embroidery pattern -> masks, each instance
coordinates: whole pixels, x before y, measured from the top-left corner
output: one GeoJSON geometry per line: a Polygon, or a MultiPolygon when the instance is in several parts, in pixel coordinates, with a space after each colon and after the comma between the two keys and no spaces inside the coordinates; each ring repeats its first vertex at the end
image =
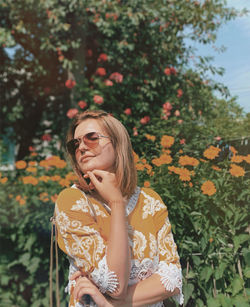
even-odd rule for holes
{"type": "Polygon", "coordinates": [[[160,209],[164,209],[167,207],[159,200],[154,198],[147,194],[143,191],[141,191],[141,192],[145,198],[144,201],[143,211],[142,218],[145,219],[149,216],[148,215],[154,216],[156,212],[162,210],[160,209]]]}

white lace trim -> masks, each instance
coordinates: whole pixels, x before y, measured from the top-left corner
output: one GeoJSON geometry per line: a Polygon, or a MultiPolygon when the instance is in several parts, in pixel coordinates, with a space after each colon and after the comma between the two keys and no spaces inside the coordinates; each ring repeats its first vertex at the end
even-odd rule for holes
{"type": "Polygon", "coordinates": [[[126,207],[126,214],[127,216],[132,212],[136,205],[138,200],[139,195],[141,191],[141,189],[137,186],[134,193],[133,194],[130,198],[126,207]]]}
{"type": "Polygon", "coordinates": [[[160,261],[157,271],[155,273],[159,274],[161,277],[161,281],[167,291],[169,291],[173,292],[176,287],[180,290],[180,294],[173,296],[173,297],[179,304],[183,304],[184,300],[184,297],[182,293],[182,274],[181,269],[172,263],[168,264],[164,261],[160,261]]]}
{"type": "Polygon", "coordinates": [[[116,291],[118,287],[119,284],[117,276],[114,272],[109,270],[106,259],[106,255],[99,262],[98,264],[98,268],[95,268],[93,272],[90,274],[93,281],[98,287],[101,292],[103,293],[108,292],[112,293],[116,291]]]}

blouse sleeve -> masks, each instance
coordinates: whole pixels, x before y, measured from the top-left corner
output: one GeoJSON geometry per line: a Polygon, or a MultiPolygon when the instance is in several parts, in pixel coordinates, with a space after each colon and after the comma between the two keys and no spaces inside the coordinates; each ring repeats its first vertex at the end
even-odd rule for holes
{"type": "Polygon", "coordinates": [[[184,298],[182,292],[182,272],[176,245],[174,241],[173,235],[171,229],[171,225],[168,217],[168,213],[166,205],[163,202],[161,198],[156,192],[151,190],[152,199],[151,200],[151,206],[155,208],[153,218],[154,223],[156,231],[159,261],[158,267],[155,273],[160,275],[162,283],[167,291],[172,291],[176,288],[179,288],[180,294],[173,296],[179,304],[183,304],[184,298]]]}
{"type": "MultiPolygon", "coordinates": [[[[90,275],[92,279],[99,288],[102,293],[109,292],[115,292],[118,286],[118,280],[116,274],[108,269],[106,258],[106,247],[107,243],[101,235],[101,231],[100,227],[94,218],[86,196],[79,189],[73,188],[67,188],[60,193],[57,200],[55,208],[55,219],[57,230],[57,239],[59,247],[69,256],[70,262],[70,274],[77,270],[79,270],[90,275]]],[[[69,281],[68,290],[70,292],[72,284],[74,287],[74,281],[69,281]]]]}

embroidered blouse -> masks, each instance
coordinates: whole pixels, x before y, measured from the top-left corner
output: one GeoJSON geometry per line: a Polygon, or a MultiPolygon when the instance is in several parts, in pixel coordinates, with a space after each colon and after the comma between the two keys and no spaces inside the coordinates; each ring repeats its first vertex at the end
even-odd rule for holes
{"type": "MultiPolygon", "coordinates": [[[[59,246],[69,257],[70,266],[69,271],[69,277],[77,270],[88,273],[102,293],[116,291],[118,284],[116,273],[109,270],[106,259],[106,249],[110,227],[110,210],[108,206],[87,195],[83,192],[74,186],[71,188],[64,189],[59,195],[55,206],[56,224],[58,232],[58,242],[59,246]],[[90,201],[93,206],[88,205],[90,201]]],[[[129,243],[132,251],[131,262],[131,269],[129,283],[131,285],[147,278],[155,273],[160,275],[162,283],[167,291],[172,291],[176,288],[180,289],[180,294],[173,296],[179,304],[183,304],[182,283],[182,276],[177,247],[174,241],[168,216],[167,208],[158,194],[150,188],[141,188],[137,187],[134,193],[131,197],[126,207],[126,212],[128,223],[129,243]]],[[[85,306],[84,302],[76,302],[71,294],[69,307],[80,307],[85,306]]],[[[72,288],[75,284],[75,281],[69,281],[67,288],[68,293],[73,293],[72,288]]],[[[163,306],[163,302],[147,305],[153,307],[159,307],[163,306]]],[[[89,306],[96,306],[95,302],[91,301],[89,306]]]]}

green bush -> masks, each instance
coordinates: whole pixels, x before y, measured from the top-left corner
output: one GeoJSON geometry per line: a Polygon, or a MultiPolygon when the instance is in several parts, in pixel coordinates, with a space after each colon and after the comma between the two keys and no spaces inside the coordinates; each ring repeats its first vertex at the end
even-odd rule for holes
{"type": "MultiPolygon", "coordinates": [[[[135,155],[135,161],[139,176],[139,185],[152,187],[161,195],[168,208],[174,236],[177,243],[183,269],[185,306],[248,306],[249,274],[250,255],[249,250],[249,215],[247,205],[249,201],[249,177],[244,170],[249,162],[249,156],[240,156],[233,147],[234,156],[221,162],[219,158],[220,151],[218,147],[210,146],[199,154],[190,154],[189,147],[171,136],[165,135],[161,137],[145,134],[145,148],[155,148],[154,154],[135,155]]],[[[0,199],[2,204],[1,209],[1,244],[4,248],[1,254],[0,296],[3,306],[48,306],[49,298],[50,218],[53,214],[54,202],[61,189],[72,184],[76,178],[62,159],[55,155],[44,160],[33,152],[27,159],[16,163],[16,171],[1,175],[0,199]]],[[[68,264],[66,257],[60,251],[59,256],[60,295],[63,307],[67,305],[67,299],[64,291],[67,281],[68,264]]],[[[55,268],[53,275],[55,284],[55,268]]]]}

